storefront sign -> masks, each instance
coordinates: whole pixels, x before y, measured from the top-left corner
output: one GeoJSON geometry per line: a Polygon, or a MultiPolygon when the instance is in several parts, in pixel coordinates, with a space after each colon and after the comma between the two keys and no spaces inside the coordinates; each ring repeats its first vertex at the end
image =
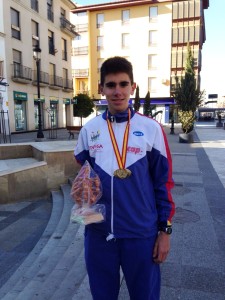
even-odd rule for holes
{"type": "Polygon", "coordinates": [[[70,99],[69,98],[65,98],[64,100],[63,98],[63,103],[67,105],[70,104],[70,99]]]}
{"type": "Polygon", "coordinates": [[[28,100],[27,93],[14,91],[13,90],[14,100],[18,100],[27,101],[28,100]]]}
{"type": "Polygon", "coordinates": [[[50,100],[50,104],[58,104],[59,100],[50,100]]]}
{"type": "MultiPolygon", "coordinates": [[[[41,102],[45,102],[45,100],[44,96],[40,96],[40,100],[41,102]]],[[[35,102],[39,100],[37,95],[34,95],[34,100],[35,102]]]]}

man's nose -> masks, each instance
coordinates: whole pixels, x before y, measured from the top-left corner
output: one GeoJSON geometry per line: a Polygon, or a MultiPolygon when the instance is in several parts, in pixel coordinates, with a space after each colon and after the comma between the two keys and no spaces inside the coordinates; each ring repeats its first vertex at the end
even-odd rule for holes
{"type": "Polygon", "coordinates": [[[114,93],[116,94],[121,93],[121,88],[120,84],[116,84],[115,88],[114,89],[114,93]]]}

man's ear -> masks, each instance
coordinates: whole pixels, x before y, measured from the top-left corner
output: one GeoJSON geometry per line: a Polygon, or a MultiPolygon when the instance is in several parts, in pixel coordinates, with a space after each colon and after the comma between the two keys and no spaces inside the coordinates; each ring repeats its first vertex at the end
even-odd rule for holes
{"type": "Polygon", "coordinates": [[[136,84],[135,81],[132,85],[132,88],[131,95],[133,95],[136,88],[136,84]]]}
{"type": "Polygon", "coordinates": [[[99,82],[98,87],[98,88],[102,96],[104,96],[103,89],[103,87],[99,82]]]}

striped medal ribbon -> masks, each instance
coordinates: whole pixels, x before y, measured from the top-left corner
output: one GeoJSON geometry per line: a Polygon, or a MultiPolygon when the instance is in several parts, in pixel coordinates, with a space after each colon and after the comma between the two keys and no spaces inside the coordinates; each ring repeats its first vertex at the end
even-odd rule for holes
{"type": "Polygon", "coordinates": [[[130,121],[130,117],[131,113],[129,108],[128,113],[128,120],[124,134],[122,150],[122,155],[120,154],[118,146],[114,132],[112,126],[111,122],[109,121],[108,114],[107,115],[107,123],[110,136],[114,151],[117,161],[119,167],[120,168],[114,171],[114,176],[120,178],[120,179],[124,179],[130,176],[131,175],[131,171],[130,170],[125,168],[127,151],[128,139],[129,135],[130,121]]]}

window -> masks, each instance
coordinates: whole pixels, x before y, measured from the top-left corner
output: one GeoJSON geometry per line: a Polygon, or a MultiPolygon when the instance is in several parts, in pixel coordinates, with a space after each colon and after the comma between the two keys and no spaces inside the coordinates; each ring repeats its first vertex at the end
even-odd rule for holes
{"type": "Polygon", "coordinates": [[[97,51],[99,51],[103,49],[103,36],[98,36],[97,39],[97,51]]]}
{"type": "Polygon", "coordinates": [[[148,90],[153,93],[157,91],[157,87],[156,82],[157,84],[157,79],[154,77],[149,77],[148,80],[148,90]]]}
{"type": "Polygon", "coordinates": [[[148,57],[148,69],[151,70],[156,70],[157,68],[158,62],[158,58],[156,54],[149,54],[148,57]]]}
{"type": "Polygon", "coordinates": [[[97,14],[96,18],[97,16],[97,21],[96,19],[97,23],[97,28],[103,27],[104,23],[104,14],[97,14]]]}
{"type": "Polygon", "coordinates": [[[66,17],[66,13],[65,9],[61,8],[60,10],[61,14],[62,15],[60,16],[65,18],[66,17]]]}
{"type": "Polygon", "coordinates": [[[53,22],[54,22],[54,18],[53,7],[53,0],[47,0],[47,14],[48,20],[52,21],[53,22]]]}
{"type": "Polygon", "coordinates": [[[31,8],[36,11],[38,12],[39,10],[38,0],[31,0],[31,8]]]}
{"type": "Polygon", "coordinates": [[[21,76],[22,70],[22,55],[20,51],[14,50],[13,51],[13,76],[17,78],[19,77],[23,77],[21,76]]]}
{"type": "Polygon", "coordinates": [[[19,12],[11,8],[11,29],[12,37],[20,40],[21,39],[20,28],[20,16],[19,12]]]}
{"type": "Polygon", "coordinates": [[[124,25],[129,23],[130,19],[130,11],[128,10],[122,10],[122,24],[124,25]]]}
{"type": "Polygon", "coordinates": [[[2,79],[4,75],[3,76],[4,72],[3,71],[4,61],[0,61],[0,79],[2,79]]]}
{"type": "Polygon", "coordinates": [[[63,69],[63,79],[66,81],[68,81],[68,69],[64,68],[63,69]]]}
{"type": "Polygon", "coordinates": [[[150,30],[149,33],[149,44],[150,46],[154,46],[157,45],[158,36],[158,32],[155,30],[150,30]]]}
{"type": "Polygon", "coordinates": [[[34,48],[37,44],[39,47],[39,24],[36,22],[32,20],[31,22],[32,30],[32,45],[34,48]]]}
{"type": "Polygon", "coordinates": [[[150,22],[156,22],[158,17],[158,7],[154,6],[152,7],[150,7],[149,10],[149,18],[150,22]]]}
{"type": "Polygon", "coordinates": [[[67,61],[67,40],[66,40],[62,38],[62,59],[66,61],[67,61]]]}
{"type": "Polygon", "coordinates": [[[122,36],[122,48],[129,48],[130,44],[130,34],[128,33],[123,33],[122,36]]]}
{"type": "Polygon", "coordinates": [[[48,33],[48,40],[49,50],[49,54],[55,55],[55,51],[54,40],[54,34],[53,32],[49,30],[48,33]]]}

